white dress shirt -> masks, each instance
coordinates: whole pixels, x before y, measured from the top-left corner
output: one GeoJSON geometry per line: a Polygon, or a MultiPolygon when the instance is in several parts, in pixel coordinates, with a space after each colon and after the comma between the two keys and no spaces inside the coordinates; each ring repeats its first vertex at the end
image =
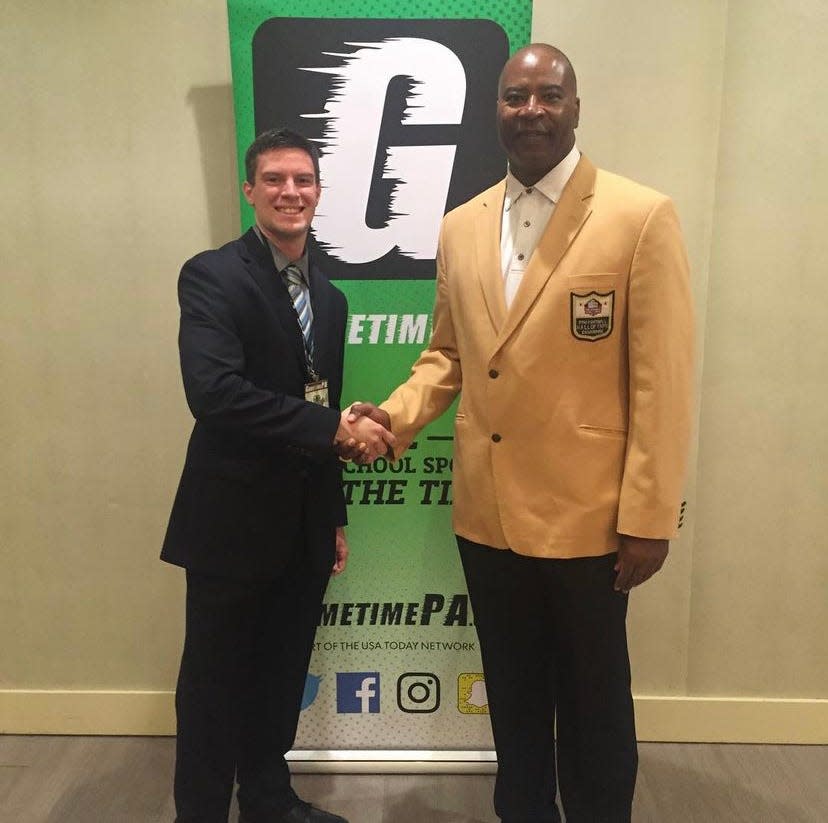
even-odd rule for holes
{"type": "Polygon", "coordinates": [[[501,229],[501,262],[504,281],[506,307],[510,306],[519,287],[528,263],[538,244],[564,188],[580,159],[580,151],[574,146],[565,158],[532,187],[526,187],[512,175],[511,170],[507,174],[501,229]]]}

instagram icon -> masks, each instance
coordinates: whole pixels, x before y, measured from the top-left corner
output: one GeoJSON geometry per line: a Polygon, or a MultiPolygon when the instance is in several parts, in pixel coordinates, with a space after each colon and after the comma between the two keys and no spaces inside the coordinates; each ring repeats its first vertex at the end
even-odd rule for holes
{"type": "Polygon", "coordinates": [[[436,711],[440,704],[440,680],[434,673],[414,672],[401,674],[397,682],[397,702],[401,711],[411,713],[430,713],[436,711]]]}

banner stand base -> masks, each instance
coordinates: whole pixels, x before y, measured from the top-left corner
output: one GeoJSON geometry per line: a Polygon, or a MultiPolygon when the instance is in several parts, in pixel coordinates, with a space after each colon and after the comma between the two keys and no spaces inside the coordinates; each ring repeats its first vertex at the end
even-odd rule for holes
{"type": "Polygon", "coordinates": [[[497,767],[495,751],[449,750],[296,750],[289,753],[286,758],[292,773],[397,774],[442,773],[451,774],[494,774],[497,767]]]}

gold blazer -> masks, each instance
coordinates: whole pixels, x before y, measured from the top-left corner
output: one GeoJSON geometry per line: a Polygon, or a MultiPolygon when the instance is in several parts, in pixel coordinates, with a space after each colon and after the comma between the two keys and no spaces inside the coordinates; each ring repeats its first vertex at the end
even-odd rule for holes
{"type": "Polygon", "coordinates": [[[655,539],[675,536],[690,434],[693,384],[693,322],[687,258],[676,213],[669,197],[597,168],[582,156],[532,257],[511,307],[506,310],[500,258],[500,230],[505,180],[444,216],[439,242],[436,298],[430,344],[413,366],[410,377],[382,404],[391,416],[398,458],[423,426],[445,411],[459,392],[461,396],[455,423],[453,482],[453,522],[456,533],[473,541],[537,557],[573,557],[605,554],[617,549],[617,532],[655,539]]]}

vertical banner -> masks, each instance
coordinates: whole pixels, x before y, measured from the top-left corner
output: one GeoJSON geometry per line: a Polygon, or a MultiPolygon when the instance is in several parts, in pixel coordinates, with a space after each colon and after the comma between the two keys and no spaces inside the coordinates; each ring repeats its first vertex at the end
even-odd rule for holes
{"type": "MultiPolygon", "coordinates": [[[[430,336],[438,230],[443,214],[499,180],[505,174],[505,158],[496,138],[495,111],[498,72],[510,53],[529,41],[532,0],[362,0],[228,0],[240,180],[244,173],[243,153],[257,133],[281,125],[305,134],[320,146],[322,194],[309,243],[320,268],[345,292],[349,302],[344,401],[382,401],[404,378],[430,336]]],[[[345,467],[351,555],[346,573],[329,585],[304,697],[296,748],[316,750],[476,750],[492,748],[485,686],[470,607],[451,527],[453,414],[449,412],[425,430],[400,462],[345,467]]],[[[252,212],[241,197],[243,226],[252,224],[252,212]]]]}

